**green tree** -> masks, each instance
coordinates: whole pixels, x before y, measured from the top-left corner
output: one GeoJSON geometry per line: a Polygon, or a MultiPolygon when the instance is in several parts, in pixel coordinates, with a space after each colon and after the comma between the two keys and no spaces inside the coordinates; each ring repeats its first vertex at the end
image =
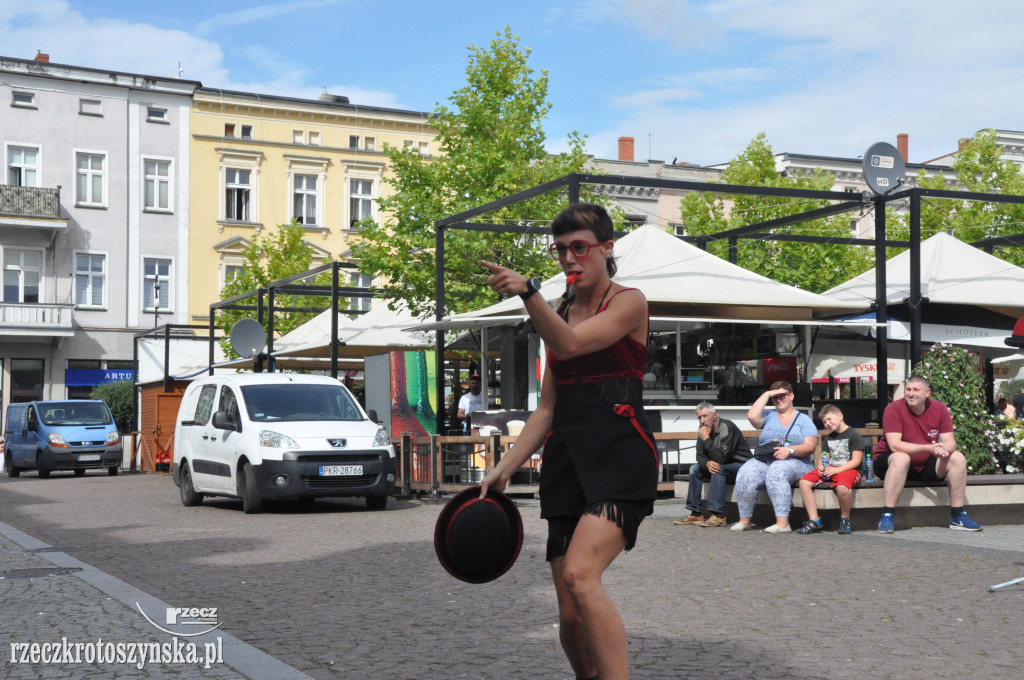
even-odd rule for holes
{"type": "MultiPolygon", "coordinates": [[[[815,292],[824,291],[865,271],[873,265],[871,248],[827,243],[821,244],[749,239],[740,239],[737,263],[744,268],[781,282],[815,292]]],[[[685,195],[681,202],[681,219],[688,235],[701,236],[800,213],[827,205],[827,201],[741,194],[733,195],[696,192],[685,195]]],[[[731,161],[723,172],[722,183],[738,185],[831,191],[835,177],[819,168],[810,173],[784,174],[777,171],[774,153],[763,132],[752,139],[744,151],[731,161]]],[[[849,213],[772,230],[777,233],[849,238],[849,213]]],[[[723,258],[728,258],[728,241],[719,240],[709,243],[708,251],[723,258]]]]}
{"type": "MultiPolygon", "coordinates": [[[[244,270],[225,284],[221,294],[221,301],[259,288],[265,288],[272,282],[312,269],[312,253],[305,241],[305,230],[296,223],[279,226],[277,230],[254,238],[243,252],[244,270]]],[[[237,356],[230,347],[227,336],[234,324],[242,318],[256,319],[256,311],[232,310],[218,311],[216,324],[226,334],[221,346],[229,357],[237,356]]],[[[275,295],[275,309],[287,307],[311,308],[323,310],[330,307],[330,298],[317,296],[275,295]]],[[[275,334],[282,335],[296,328],[315,316],[316,312],[276,312],[274,319],[275,334]]],[[[327,271],[303,282],[309,285],[331,286],[331,276],[327,271]]],[[[255,307],[257,299],[253,297],[238,304],[255,307]]]]}
{"type": "MultiPolygon", "coordinates": [[[[1003,148],[996,143],[997,133],[992,129],[981,130],[972,140],[967,140],[958,152],[952,168],[956,176],[956,186],[949,186],[943,174],[926,175],[924,169],[918,170],[917,183],[921,188],[1024,195],[1024,175],[1018,165],[1002,156],[1003,148]]],[[[963,201],[924,197],[921,206],[921,231],[923,240],[941,231],[950,232],[959,239],[968,243],[1001,236],[1021,233],[1024,229],[1024,205],[963,201]]],[[[892,220],[892,226],[887,231],[892,239],[909,239],[908,213],[904,211],[892,220]]],[[[994,254],[1017,265],[1024,264],[1024,251],[1019,246],[996,250],[994,254]]],[[[899,250],[893,249],[891,254],[897,254],[899,250]]]]}
{"type": "Polygon", "coordinates": [[[124,432],[128,431],[133,418],[135,398],[135,384],[129,380],[106,383],[96,386],[90,393],[89,399],[101,400],[109,407],[117,425],[120,431],[124,432]]]}
{"type": "Polygon", "coordinates": [[[951,413],[958,449],[966,456],[969,474],[989,474],[995,470],[997,445],[995,438],[997,430],[994,417],[987,410],[984,395],[984,378],[980,370],[980,358],[960,347],[939,343],[929,348],[922,361],[915,367],[915,371],[929,380],[932,396],[946,404],[951,413]]]}
{"type": "MultiPolygon", "coordinates": [[[[554,156],[545,153],[541,121],[549,112],[547,71],[536,74],[527,62],[531,50],[520,47],[519,38],[507,27],[491,41],[489,49],[471,46],[466,74],[468,82],[449,97],[450,106],[438,104],[432,116],[439,156],[427,159],[412,149],[399,149],[385,144],[392,175],[384,179],[393,192],[378,202],[383,220],[378,224],[366,219],[359,226],[363,239],[354,249],[365,274],[386,279],[385,286],[397,297],[405,300],[414,313],[423,314],[434,310],[435,220],[583,169],[586,159],[583,138],[576,132],[568,136],[568,151],[554,156]]],[[[445,304],[447,311],[466,311],[497,301],[497,296],[483,284],[487,275],[478,262],[484,258],[540,276],[553,274],[556,267],[544,248],[546,240],[533,235],[457,230],[445,231],[445,304]]],[[[545,225],[568,202],[564,192],[556,192],[505,207],[473,221],[505,225],[545,225]]]]}

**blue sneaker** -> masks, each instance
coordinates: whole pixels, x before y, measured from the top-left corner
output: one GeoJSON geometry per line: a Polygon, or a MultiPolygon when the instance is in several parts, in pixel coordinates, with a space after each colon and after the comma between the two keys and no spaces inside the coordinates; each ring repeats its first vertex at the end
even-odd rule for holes
{"type": "Polygon", "coordinates": [[[949,528],[953,530],[970,531],[980,531],[984,528],[968,516],[966,511],[962,511],[957,517],[950,520],[949,528]]]}
{"type": "Polygon", "coordinates": [[[887,533],[889,534],[894,533],[894,516],[889,513],[884,513],[881,518],[878,525],[878,531],[882,533],[887,533]]]}

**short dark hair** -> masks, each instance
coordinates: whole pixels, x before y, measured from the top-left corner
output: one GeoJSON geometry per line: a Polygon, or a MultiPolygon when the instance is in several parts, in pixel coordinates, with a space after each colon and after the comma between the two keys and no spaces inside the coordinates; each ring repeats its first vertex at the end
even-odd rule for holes
{"type": "Polygon", "coordinates": [[[825,404],[820,410],[818,414],[821,419],[833,413],[837,413],[842,416],[842,412],[840,408],[834,404],[825,404]]]}
{"type": "MultiPolygon", "coordinates": [[[[614,239],[614,225],[609,214],[602,206],[590,203],[577,203],[570,206],[559,213],[552,222],[551,226],[552,236],[556,237],[576,231],[589,230],[594,234],[598,242],[603,243],[614,239]]],[[[617,270],[614,254],[605,261],[609,277],[613,277],[617,270]]]]}
{"type": "Polygon", "coordinates": [[[783,388],[788,392],[792,394],[794,391],[792,386],[788,381],[780,381],[773,382],[769,389],[773,390],[783,388]]]}
{"type": "Polygon", "coordinates": [[[913,374],[907,378],[905,382],[907,383],[914,382],[919,382],[924,384],[925,388],[930,388],[930,384],[929,380],[925,377],[919,374],[913,374]]]}

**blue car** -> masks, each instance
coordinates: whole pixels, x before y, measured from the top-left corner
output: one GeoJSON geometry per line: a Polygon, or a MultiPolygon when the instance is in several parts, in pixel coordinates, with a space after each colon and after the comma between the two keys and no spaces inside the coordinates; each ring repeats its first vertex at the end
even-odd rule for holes
{"type": "Polygon", "coordinates": [[[110,476],[117,475],[122,459],[121,437],[110,410],[104,402],[96,400],[64,400],[60,401],[36,401],[8,405],[4,435],[4,466],[9,477],[16,478],[25,470],[37,470],[39,478],[48,478],[52,471],[72,471],[78,476],[82,476],[90,469],[106,469],[110,476]]]}

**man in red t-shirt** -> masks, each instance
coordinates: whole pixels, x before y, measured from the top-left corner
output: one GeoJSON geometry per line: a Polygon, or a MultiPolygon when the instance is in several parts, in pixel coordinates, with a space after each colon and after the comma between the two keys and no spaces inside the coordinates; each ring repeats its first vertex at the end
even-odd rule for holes
{"type": "Polygon", "coordinates": [[[893,533],[895,505],[907,479],[927,481],[946,479],[949,491],[951,516],[949,529],[979,531],[983,528],[966,515],[964,504],[967,469],[965,456],[957,449],[950,412],[943,403],[929,398],[931,393],[927,379],[919,375],[912,375],[906,381],[904,399],[892,403],[886,407],[883,418],[884,437],[876,444],[873,468],[876,475],[884,480],[884,510],[877,529],[883,533],[893,533]]]}

